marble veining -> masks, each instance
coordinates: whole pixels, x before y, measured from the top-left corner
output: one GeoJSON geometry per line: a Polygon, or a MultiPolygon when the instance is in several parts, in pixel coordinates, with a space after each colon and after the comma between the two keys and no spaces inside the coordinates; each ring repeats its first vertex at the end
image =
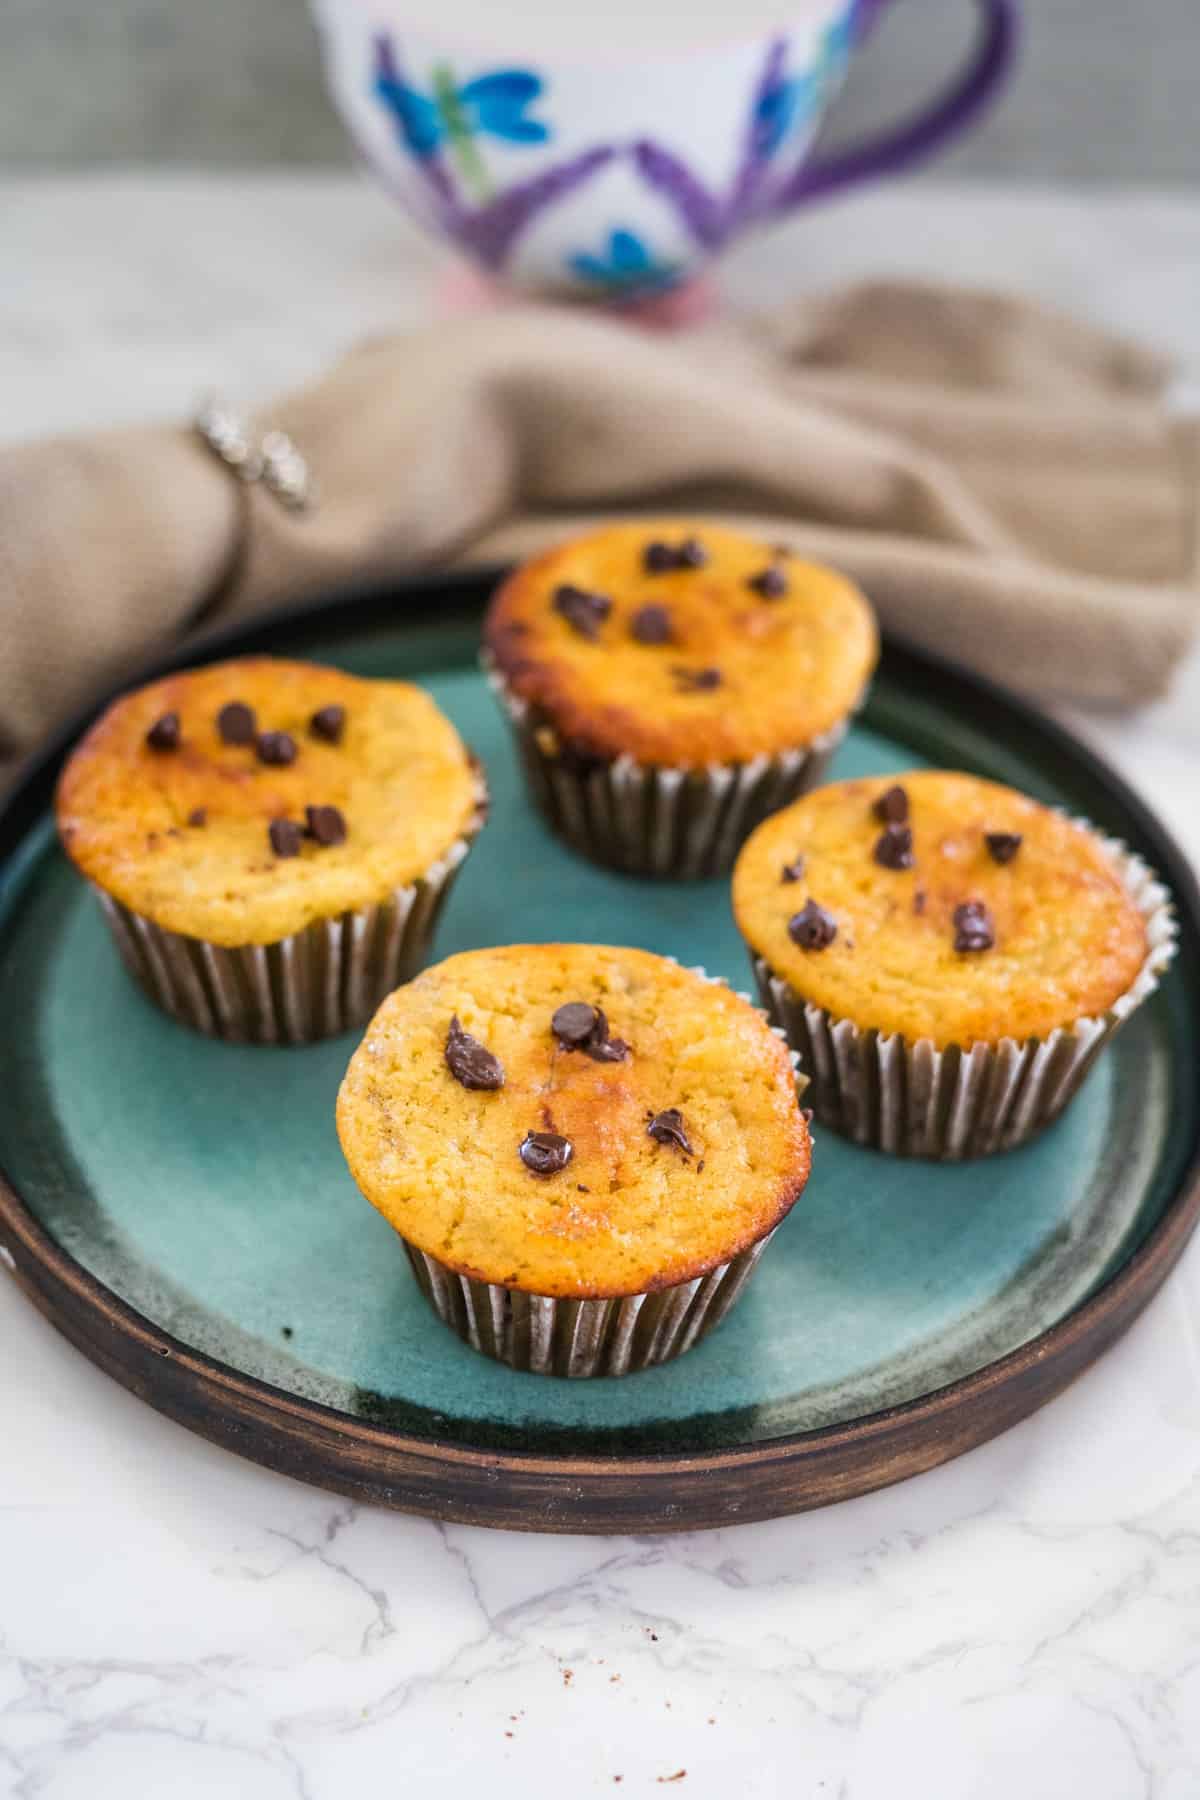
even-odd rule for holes
{"type": "MultiPolygon", "coordinates": [[[[0,1279],[0,1795],[25,1800],[246,1796],[251,1800],[342,1800],[353,1794],[471,1795],[676,1794],[687,1800],[797,1796],[804,1800],[1061,1800],[1198,1800],[1200,1784],[1200,1245],[1194,1245],[1156,1303],[1116,1350],[1049,1408],[991,1445],[903,1487],[800,1518],[665,1539],[541,1538],[438,1525],[352,1505],[242,1463],[153,1414],[79,1356],[0,1279]]],[[[181,408],[216,377],[239,398],[301,377],[342,340],[428,308],[432,265],[375,194],[346,178],[152,179],[133,174],[91,180],[0,184],[5,276],[0,292],[0,372],[5,436],[181,408]]],[[[835,280],[879,266],[1012,281],[1173,345],[1200,393],[1200,204],[1188,198],[925,187],[870,195],[733,260],[730,291],[752,296],[765,266],[780,280],[835,280]]],[[[1199,862],[1200,658],[1194,655],[1169,699],[1136,719],[1074,718],[1160,808],[1199,862]]]]}

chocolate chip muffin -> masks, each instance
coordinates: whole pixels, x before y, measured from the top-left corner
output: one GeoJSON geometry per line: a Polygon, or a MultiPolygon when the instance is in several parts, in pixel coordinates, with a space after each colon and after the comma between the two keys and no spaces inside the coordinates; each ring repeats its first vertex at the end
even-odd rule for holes
{"type": "Polygon", "coordinates": [[[340,1140],[356,1184],[401,1236],[420,1287],[444,1321],[478,1350],[521,1369],[572,1376],[620,1375],[677,1356],[720,1321],[736,1298],[768,1240],[804,1189],[812,1151],[790,1054],[759,1011],[721,984],[642,950],[549,944],[470,951],[433,966],[385,1000],[349,1065],[336,1106],[340,1140]]]}
{"type": "Polygon", "coordinates": [[[142,988],[173,1016],[211,1035],[255,1042],[306,1042],[365,1022],[386,992],[421,966],[439,908],[485,814],[486,792],[480,770],[428,694],[406,683],[364,680],[319,665],[260,658],[233,661],[172,675],[121,698],[99,719],[66,763],[56,799],[63,848],[99,896],[121,954],[142,988]]]}
{"type": "Polygon", "coordinates": [[[923,770],[891,780],[851,780],[821,788],[765,822],[745,845],[733,875],[734,914],[751,952],[765,1004],[799,1054],[818,1119],[854,1140],[898,1153],[951,1159],[1013,1148],[1060,1115],[1107,1040],[1149,992],[1172,953],[1172,925],[1164,891],[1141,862],[1118,844],[1011,789],[961,773],[923,770]]]}
{"type": "Polygon", "coordinates": [[[717,525],[683,519],[617,524],[550,550],[516,571],[497,592],[485,624],[485,661],[512,723],[533,793],[552,826],[575,847],[600,862],[631,872],[687,877],[728,870],[740,844],[760,820],[818,781],[874,669],[878,645],[874,618],[864,596],[843,576],[717,525]]]}

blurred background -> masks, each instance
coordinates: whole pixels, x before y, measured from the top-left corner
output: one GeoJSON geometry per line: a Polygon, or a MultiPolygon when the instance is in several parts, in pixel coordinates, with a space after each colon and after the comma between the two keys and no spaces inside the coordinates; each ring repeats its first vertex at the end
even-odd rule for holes
{"type": "MultiPolygon", "coordinates": [[[[5,0],[0,15],[0,164],[53,169],[134,161],[211,167],[285,163],[338,168],[350,159],[345,139],[322,84],[315,30],[303,0],[206,0],[186,5],[159,0],[5,0]]],[[[1025,0],[1026,30],[1019,76],[976,132],[937,160],[924,177],[990,176],[1058,181],[1183,183],[1200,177],[1200,7],[1195,0],[1158,0],[1140,7],[1127,0],[1025,0]]],[[[891,8],[854,66],[828,129],[829,140],[857,134],[929,94],[932,72],[960,62],[975,23],[965,0],[904,0],[891,8]]],[[[696,0],[694,19],[730,17],[729,0],[696,0]]],[[[574,8],[581,43],[595,30],[593,8],[574,8]]]]}

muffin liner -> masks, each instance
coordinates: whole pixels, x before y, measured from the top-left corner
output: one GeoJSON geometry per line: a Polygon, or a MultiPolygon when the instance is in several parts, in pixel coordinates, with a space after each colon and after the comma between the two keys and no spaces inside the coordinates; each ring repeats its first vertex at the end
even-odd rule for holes
{"type": "Polygon", "coordinates": [[[420,1289],[444,1323],[475,1349],[520,1371],[576,1378],[630,1374],[678,1357],[721,1321],[737,1299],[774,1231],[737,1256],[691,1281],[629,1296],[601,1299],[567,1299],[533,1294],[465,1277],[402,1239],[420,1289]]]}
{"type": "MultiPolygon", "coordinates": [[[[778,1225],[736,1256],[689,1281],[629,1295],[606,1298],[555,1298],[466,1277],[401,1237],[419,1287],[441,1320],[477,1351],[521,1371],[572,1378],[627,1375],[677,1358],[722,1321],[740,1295],[778,1225]]],[[[797,1072],[798,1095],[804,1095],[806,1080],[797,1072]]],[[[699,967],[691,972],[724,986],[699,967]]]]}
{"type": "Polygon", "coordinates": [[[1149,950],[1135,981],[1102,1016],[1081,1018],[1042,1039],[1001,1039],[998,1043],[938,1048],[932,1041],[862,1029],[805,1000],[755,952],[751,953],[761,996],[771,1021],[783,1030],[810,1082],[805,1096],[818,1122],[852,1141],[898,1155],[953,1162],[1016,1148],[1060,1116],[1112,1036],[1154,989],[1174,953],[1175,924],[1167,891],[1144,862],[1115,839],[1099,838],[1146,922],[1149,950]]]}
{"type": "Polygon", "coordinates": [[[486,814],[486,789],[479,774],[479,805],[473,825],[417,881],[397,888],[378,904],[322,919],[274,943],[227,947],[169,931],[124,906],[96,884],[92,884],[124,964],[148,997],[176,1020],[207,1035],[234,1042],[295,1045],[309,1043],[366,1024],[391,989],[412,977],[425,963],[438,916],[486,814]]]}
{"type": "Polygon", "coordinates": [[[819,783],[849,724],[850,715],[807,745],[742,763],[683,768],[639,763],[627,754],[610,761],[574,757],[532,705],[513,693],[489,656],[483,658],[484,671],[508,718],[533,797],[552,828],[574,848],[596,862],[630,873],[689,880],[728,873],[743,842],[764,819],[819,783]]]}

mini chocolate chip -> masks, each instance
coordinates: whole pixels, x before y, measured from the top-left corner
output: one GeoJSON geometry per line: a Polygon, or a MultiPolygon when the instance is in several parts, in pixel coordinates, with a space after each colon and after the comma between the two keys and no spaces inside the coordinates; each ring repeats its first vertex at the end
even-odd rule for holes
{"type": "Polygon", "coordinates": [[[672,641],[672,630],[670,614],[666,607],[658,604],[647,604],[634,613],[630,622],[630,632],[635,640],[645,645],[661,645],[672,641]]]}
{"type": "Polygon", "coordinates": [[[605,595],[585,590],[571,584],[563,584],[556,589],[553,599],[553,607],[572,627],[578,634],[590,640],[595,640],[612,607],[612,601],[605,595]]]}
{"type": "Polygon", "coordinates": [[[785,572],[774,564],[748,578],[746,585],[764,599],[775,600],[783,597],[787,594],[789,585],[785,572]]]}
{"type": "Polygon", "coordinates": [[[553,1015],[551,1023],[552,1031],[564,1048],[576,1048],[586,1043],[595,1029],[599,1015],[598,1009],[584,1002],[570,1002],[559,1006],[553,1015]]]}
{"type": "Polygon", "coordinates": [[[705,1166],[705,1160],[702,1156],[695,1166],[695,1172],[699,1174],[703,1173],[705,1166]]]}
{"type": "Polygon", "coordinates": [[[676,560],[678,567],[686,569],[696,569],[706,566],[708,561],[708,554],[703,544],[696,537],[690,536],[682,541],[676,553],[676,560]]]}
{"type": "Polygon", "coordinates": [[[693,1154],[681,1111],[676,1108],[669,1108],[650,1117],[647,1126],[647,1134],[660,1143],[677,1147],[686,1156],[693,1154]]]}
{"type": "Polygon", "coordinates": [[[444,1057],[451,1074],[465,1089],[494,1091],[504,1086],[504,1071],[499,1059],[478,1040],[466,1032],[455,1014],[451,1019],[444,1048],[444,1057]]]}
{"type": "Polygon", "coordinates": [[[293,821],[285,818],[278,818],[271,821],[268,830],[269,841],[272,849],[279,858],[290,858],[299,855],[301,849],[302,835],[300,826],[293,821]]]}
{"type": "Polygon", "coordinates": [[[286,1339],[291,1339],[294,1334],[292,1327],[286,1325],[281,1328],[281,1335],[286,1339]]]}
{"type": "Polygon", "coordinates": [[[792,862],[783,865],[780,878],[783,883],[794,883],[800,880],[803,875],[805,866],[805,859],[803,855],[797,855],[792,862]]]}
{"type": "Polygon", "coordinates": [[[286,766],[295,761],[297,754],[297,746],[293,737],[285,731],[264,731],[259,733],[256,745],[258,758],[262,763],[273,766],[286,766]]]}
{"type": "Polygon", "coordinates": [[[582,1002],[569,1002],[559,1007],[553,1015],[551,1027],[561,1047],[568,1050],[580,1049],[593,1060],[600,1062],[624,1061],[630,1054],[630,1046],[621,1039],[610,1038],[607,1018],[602,1009],[582,1002]]]}
{"type": "Polygon", "coordinates": [[[918,890],[914,893],[913,902],[913,912],[918,915],[923,914],[927,901],[927,896],[925,890],[918,890]]]}
{"type": "Polygon", "coordinates": [[[992,948],[995,942],[994,924],[986,907],[981,901],[967,901],[956,907],[953,914],[955,932],[954,947],[956,951],[964,953],[983,951],[992,948]]]}
{"type": "Polygon", "coordinates": [[[673,571],[678,565],[676,552],[672,546],[660,541],[653,541],[645,545],[643,552],[643,566],[647,573],[663,573],[673,571]]]}
{"type": "Polygon", "coordinates": [[[886,824],[903,824],[909,819],[909,802],[906,790],[901,785],[893,785],[875,800],[871,809],[878,820],[886,824]]]}
{"type": "Polygon", "coordinates": [[[173,751],[179,747],[181,740],[181,727],[179,715],[174,711],[168,711],[159,717],[146,732],[146,744],[155,751],[173,751]]]}
{"type": "Polygon", "coordinates": [[[305,809],[307,835],[323,847],[332,847],[344,842],[348,833],[344,816],[337,807],[329,805],[308,805],[305,809]]]}
{"type": "Polygon", "coordinates": [[[823,950],[833,943],[837,935],[838,928],[835,918],[814,900],[810,898],[801,910],[788,921],[788,931],[791,938],[801,948],[817,951],[823,950]]]}
{"type": "Polygon", "coordinates": [[[189,814],[187,820],[188,826],[197,828],[204,827],[207,822],[207,810],[203,807],[196,807],[189,814]]]}
{"type": "Polygon", "coordinates": [[[691,693],[713,690],[721,684],[722,677],[719,669],[712,667],[694,669],[675,667],[671,671],[677,690],[682,693],[691,693]]]}
{"type": "Polygon", "coordinates": [[[544,1176],[558,1173],[568,1165],[573,1155],[573,1145],[564,1137],[554,1132],[529,1132],[519,1146],[519,1154],[523,1163],[533,1173],[544,1176]]]}
{"type": "Polygon", "coordinates": [[[342,704],[330,704],[318,710],[311,715],[309,722],[309,730],[312,735],[327,742],[335,744],[341,741],[345,725],[346,709],[342,704]]]}
{"type": "Polygon", "coordinates": [[[233,745],[243,745],[251,743],[254,739],[256,730],[256,720],[254,710],[245,703],[235,701],[223,706],[217,716],[217,731],[223,742],[233,745]]]}
{"type": "Polygon", "coordinates": [[[1021,833],[990,832],[985,834],[985,843],[992,858],[998,865],[1005,865],[1013,860],[1021,846],[1023,838],[1021,833]]]}
{"type": "Polygon", "coordinates": [[[893,870],[905,870],[913,867],[913,840],[911,827],[906,824],[892,823],[887,825],[874,846],[874,859],[880,866],[893,870]]]}

